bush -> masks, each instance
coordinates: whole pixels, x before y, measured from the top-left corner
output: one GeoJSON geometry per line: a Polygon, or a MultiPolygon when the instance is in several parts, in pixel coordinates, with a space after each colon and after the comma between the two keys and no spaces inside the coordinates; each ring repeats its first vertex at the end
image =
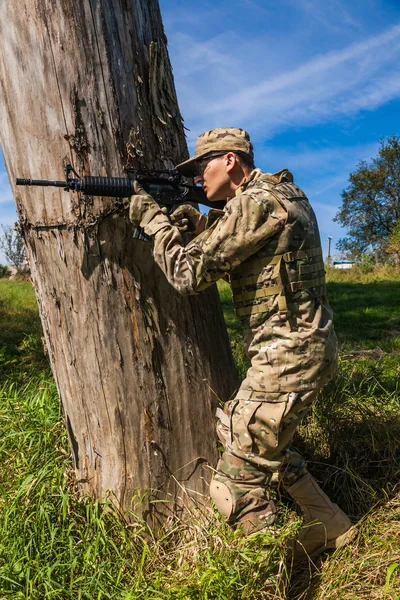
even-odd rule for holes
{"type": "Polygon", "coordinates": [[[358,264],[357,263],[357,267],[361,273],[365,274],[367,273],[371,273],[374,269],[376,265],[376,261],[373,255],[369,254],[363,253],[360,258],[360,260],[358,264]]]}
{"type": "Polygon", "coordinates": [[[0,278],[5,278],[9,276],[8,267],[5,265],[0,264],[0,278]]]}
{"type": "Polygon", "coordinates": [[[22,236],[18,230],[9,226],[2,226],[3,234],[0,234],[0,247],[3,251],[7,261],[14,266],[19,267],[23,265],[25,261],[25,248],[22,236]]]}
{"type": "Polygon", "coordinates": [[[396,225],[390,237],[388,246],[386,250],[393,259],[396,264],[400,264],[400,219],[396,225]]]}

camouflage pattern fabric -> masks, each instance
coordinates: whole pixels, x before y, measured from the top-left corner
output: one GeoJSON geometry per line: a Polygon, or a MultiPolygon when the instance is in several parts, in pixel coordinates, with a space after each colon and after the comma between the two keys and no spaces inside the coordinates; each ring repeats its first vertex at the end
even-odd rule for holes
{"type": "Polygon", "coordinates": [[[218,434],[226,447],[218,467],[214,487],[220,482],[225,502],[229,496],[229,522],[240,521],[247,512],[264,511],[269,501],[268,489],[277,474],[285,485],[290,485],[305,473],[304,460],[289,448],[293,434],[317,392],[336,372],[337,344],[332,322],[332,313],[326,296],[319,233],[314,213],[306,196],[294,183],[292,176],[286,169],[272,175],[255,168],[237,190],[235,197],[228,201],[223,211],[210,210],[206,230],[185,246],[178,228],[172,225],[168,216],[160,213],[144,224],[145,233],[154,236],[154,258],[176,290],[183,294],[199,294],[219,279],[228,276],[231,282],[236,309],[243,326],[245,347],[251,360],[251,365],[235,399],[223,408],[230,425],[218,424],[218,434]]]}
{"type": "Polygon", "coordinates": [[[231,494],[231,512],[227,518],[232,523],[240,522],[248,512],[258,511],[265,507],[270,499],[268,489],[279,481],[287,488],[307,473],[304,459],[295,451],[291,449],[291,443],[294,433],[309,409],[317,394],[316,390],[304,393],[295,392],[271,394],[263,402],[241,401],[236,398],[226,403],[224,407],[225,418],[220,418],[217,428],[218,436],[225,448],[217,467],[217,472],[214,479],[224,484],[231,494]]]}
{"type": "MultiPolygon", "coordinates": [[[[290,181],[292,176],[286,170],[274,175],[266,175],[256,168],[237,190],[235,197],[228,201],[223,211],[210,210],[208,227],[203,232],[185,246],[179,229],[172,225],[168,215],[157,214],[144,226],[145,232],[154,236],[154,257],[173,287],[182,294],[198,294],[221,278],[229,275],[232,283],[253,268],[263,279],[249,287],[273,288],[277,281],[280,285],[295,284],[300,275],[305,280],[314,273],[299,275],[299,271],[318,268],[312,264],[314,259],[295,260],[287,263],[276,274],[276,265],[257,267],[258,260],[278,254],[320,247],[319,233],[314,213],[304,193],[290,181]]],[[[241,317],[244,333],[244,344],[251,360],[251,366],[239,392],[238,399],[263,400],[269,392],[307,391],[319,388],[332,378],[336,368],[337,344],[332,322],[332,312],[327,299],[324,284],[313,288],[287,292],[287,311],[279,310],[279,294],[263,297],[263,311],[241,317]]],[[[257,300],[239,303],[239,308],[258,303],[257,300]]]]}
{"type": "Polygon", "coordinates": [[[182,172],[181,173],[189,176],[193,174],[192,172],[195,162],[211,153],[221,151],[241,151],[253,158],[253,147],[250,141],[249,135],[245,130],[238,128],[215,128],[204,133],[197,138],[194,156],[175,167],[182,172]]]}

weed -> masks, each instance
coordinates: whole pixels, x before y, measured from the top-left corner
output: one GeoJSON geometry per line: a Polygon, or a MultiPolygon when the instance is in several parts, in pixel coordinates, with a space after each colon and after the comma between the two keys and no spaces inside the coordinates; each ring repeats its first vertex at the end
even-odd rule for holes
{"type": "MultiPolygon", "coordinates": [[[[120,515],[108,498],[102,501],[78,497],[69,477],[71,470],[67,437],[61,417],[58,395],[41,348],[41,331],[33,290],[28,282],[0,282],[0,599],[77,600],[264,600],[271,597],[265,582],[273,579],[287,540],[299,525],[288,498],[281,498],[282,524],[278,527],[276,539],[265,533],[247,539],[228,528],[210,506],[194,512],[183,521],[172,517],[156,537],[145,522],[136,517],[134,505],[129,515],[120,515]]],[[[321,394],[296,438],[296,445],[309,460],[309,468],[335,500],[358,522],[359,536],[350,546],[320,559],[313,568],[293,574],[289,600],[399,600],[400,578],[400,497],[399,346],[399,276],[386,280],[380,272],[353,279],[331,281],[329,289],[342,348],[338,376],[321,394]]],[[[229,287],[222,282],[219,290],[235,359],[242,376],[249,365],[241,344],[241,331],[232,306],[229,287]]]]}
{"type": "Polygon", "coordinates": [[[66,484],[65,477],[69,464],[66,435],[60,416],[57,394],[53,383],[38,378],[21,388],[14,384],[2,388],[0,396],[0,466],[0,590],[3,597],[36,599],[51,598],[114,599],[118,598],[147,599],[198,599],[263,598],[262,590],[265,579],[273,576],[275,565],[282,557],[284,541],[293,525],[287,524],[276,538],[261,534],[252,540],[247,540],[228,528],[210,508],[199,513],[197,521],[182,521],[172,518],[156,538],[145,522],[130,514],[129,525],[111,502],[81,499],[66,484]]]}
{"type": "Polygon", "coordinates": [[[0,278],[5,278],[9,276],[9,273],[8,266],[0,264],[0,278]]]}
{"type": "Polygon", "coordinates": [[[32,372],[45,370],[48,377],[50,377],[50,373],[47,360],[44,354],[41,336],[41,327],[37,304],[31,282],[25,281],[18,281],[0,280],[0,381],[9,381],[13,377],[21,381],[31,378],[32,372]]]}

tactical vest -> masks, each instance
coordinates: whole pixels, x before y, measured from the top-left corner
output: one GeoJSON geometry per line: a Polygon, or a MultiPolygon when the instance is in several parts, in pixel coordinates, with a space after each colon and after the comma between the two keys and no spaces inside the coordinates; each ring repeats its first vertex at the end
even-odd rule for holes
{"type": "Polygon", "coordinates": [[[230,279],[236,312],[239,317],[271,312],[271,296],[277,297],[279,311],[284,314],[288,312],[288,306],[292,301],[293,294],[300,290],[306,290],[319,297],[326,295],[324,266],[317,221],[313,210],[307,198],[300,188],[294,184],[292,175],[286,170],[274,175],[265,174],[251,182],[251,187],[262,188],[266,193],[263,201],[268,212],[285,211],[287,215],[286,223],[281,232],[268,240],[263,248],[232,271],[230,279]]]}

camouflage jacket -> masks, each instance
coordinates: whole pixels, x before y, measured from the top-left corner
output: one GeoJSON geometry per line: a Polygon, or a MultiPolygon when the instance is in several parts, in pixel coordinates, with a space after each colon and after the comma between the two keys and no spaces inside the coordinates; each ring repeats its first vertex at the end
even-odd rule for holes
{"type": "Polygon", "coordinates": [[[251,365],[237,395],[239,399],[265,400],[267,393],[318,389],[332,377],[335,371],[337,347],[332,321],[332,312],[327,300],[319,232],[314,212],[304,193],[294,184],[292,175],[286,169],[273,175],[254,169],[236,191],[235,197],[228,201],[223,211],[210,210],[206,230],[185,245],[177,227],[173,226],[167,216],[159,213],[145,226],[146,233],[154,236],[154,258],[174,288],[183,294],[198,294],[221,278],[228,276],[232,287],[235,307],[243,326],[245,347],[251,361],[251,365]]]}

